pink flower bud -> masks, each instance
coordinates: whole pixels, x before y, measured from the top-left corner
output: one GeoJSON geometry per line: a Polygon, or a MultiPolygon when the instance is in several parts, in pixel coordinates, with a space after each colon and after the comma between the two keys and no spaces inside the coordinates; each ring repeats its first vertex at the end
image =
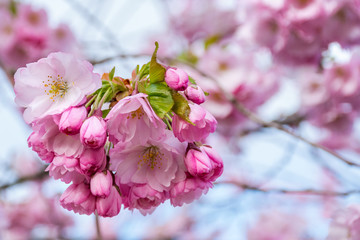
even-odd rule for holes
{"type": "Polygon", "coordinates": [[[104,168],[106,164],[106,160],[105,151],[103,148],[95,150],[93,149],[88,149],[84,150],[84,151],[80,157],[80,167],[83,173],[87,175],[91,175],[95,172],[104,168]]]}
{"type": "Polygon", "coordinates": [[[68,135],[73,135],[78,134],[83,123],[87,116],[87,111],[85,107],[71,107],[62,113],[61,116],[59,123],[59,130],[64,133],[68,135]]]}
{"type": "Polygon", "coordinates": [[[98,172],[91,178],[90,185],[91,193],[95,196],[101,197],[104,198],[109,196],[113,182],[112,174],[108,171],[107,170],[105,174],[102,172],[98,172]]]}
{"type": "Polygon", "coordinates": [[[190,86],[185,90],[185,94],[188,99],[197,104],[201,104],[205,102],[205,95],[202,89],[198,86],[190,86]]]}
{"type": "Polygon", "coordinates": [[[185,164],[188,170],[191,175],[195,176],[207,181],[214,181],[222,174],[223,170],[223,163],[221,157],[210,147],[202,146],[199,151],[195,149],[190,149],[187,154],[185,160],[185,164]]]}
{"type": "Polygon", "coordinates": [[[187,74],[186,73],[186,72],[181,69],[177,68],[168,68],[165,74],[165,80],[169,87],[175,90],[180,91],[184,91],[188,86],[189,79],[187,74]]]}
{"type": "Polygon", "coordinates": [[[217,123],[216,119],[209,112],[199,105],[195,104],[189,104],[191,111],[189,117],[190,121],[195,124],[195,126],[185,121],[176,115],[174,115],[172,125],[173,131],[175,136],[182,142],[188,142],[203,141],[207,138],[209,134],[215,131],[217,123]]]}
{"type": "Polygon", "coordinates": [[[66,209],[70,211],[74,211],[75,213],[91,215],[95,210],[95,203],[96,198],[91,194],[89,185],[82,183],[79,184],[73,184],[68,187],[65,191],[60,198],[60,204],[66,209]]]}
{"type": "Polygon", "coordinates": [[[104,198],[102,198],[98,197],[96,201],[96,209],[99,216],[106,217],[113,217],[119,214],[121,208],[122,202],[121,196],[114,186],[112,186],[110,190],[110,193],[108,197],[104,198]]]}
{"type": "Polygon", "coordinates": [[[106,129],[106,125],[105,121],[101,118],[96,116],[93,116],[85,120],[81,127],[80,132],[80,137],[81,141],[85,146],[96,149],[105,145],[106,138],[107,136],[106,129]]]}

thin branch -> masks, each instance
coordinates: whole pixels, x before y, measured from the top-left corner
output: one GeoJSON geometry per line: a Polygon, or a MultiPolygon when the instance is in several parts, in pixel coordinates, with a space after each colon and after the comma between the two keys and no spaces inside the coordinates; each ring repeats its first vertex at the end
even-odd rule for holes
{"type": "Polygon", "coordinates": [[[95,221],[97,234],[97,238],[95,239],[100,240],[104,239],[102,237],[100,225],[100,221],[99,217],[97,213],[93,214],[95,215],[95,221]]]}
{"type": "Polygon", "coordinates": [[[47,177],[48,177],[48,173],[43,170],[39,171],[39,172],[29,176],[18,178],[15,182],[7,184],[0,186],[0,191],[14,186],[20,184],[24,182],[30,181],[41,180],[47,177]]]}
{"type": "MultiPolygon", "coordinates": [[[[204,72],[195,67],[194,65],[185,61],[179,60],[175,60],[180,63],[184,64],[190,67],[194,70],[203,76],[211,80],[216,84],[219,89],[231,104],[241,113],[250,120],[260,125],[260,126],[272,128],[277,129],[314,147],[320,149],[337,158],[345,163],[350,166],[355,166],[360,167],[360,164],[355,163],[346,159],[334,151],[324,146],[320,145],[305,138],[295,133],[291,130],[280,124],[276,122],[268,122],[262,119],[254,113],[248,109],[241,103],[231,94],[227,94],[227,93],[220,85],[216,79],[204,72]]],[[[174,61],[173,59],[165,59],[167,60],[174,61]]]]}
{"type": "Polygon", "coordinates": [[[150,55],[148,54],[119,54],[117,55],[116,55],[109,57],[98,60],[94,60],[90,61],[92,65],[100,64],[116,59],[120,58],[122,59],[133,58],[150,57],[150,55]]]}
{"type": "Polygon", "coordinates": [[[295,195],[300,194],[304,195],[321,196],[326,196],[341,197],[348,196],[354,194],[360,194],[360,190],[353,190],[345,192],[339,192],[327,191],[311,189],[295,190],[282,189],[268,188],[263,188],[235,181],[221,181],[219,182],[214,183],[217,184],[229,184],[234,185],[242,189],[265,193],[278,194],[293,194],[295,195]]]}

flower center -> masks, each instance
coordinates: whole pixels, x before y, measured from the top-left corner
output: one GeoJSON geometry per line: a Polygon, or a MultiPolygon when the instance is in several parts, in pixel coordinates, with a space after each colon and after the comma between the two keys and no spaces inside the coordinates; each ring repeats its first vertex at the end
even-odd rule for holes
{"type": "Polygon", "coordinates": [[[54,103],[57,97],[63,98],[68,90],[69,89],[68,82],[67,82],[62,79],[64,78],[59,75],[55,78],[52,76],[48,76],[48,77],[47,81],[43,81],[44,87],[46,88],[45,91],[46,94],[49,95],[50,98],[54,103]]]}
{"type": "Polygon", "coordinates": [[[157,168],[160,169],[162,165],[162,162],[164,154],[160,152],[158,147],[154,146],[149,146],[151,147],[146,148],[143,153],[139,155],[138,168],[139,170],[143,165],[147,166],[153,170],[155,167],[159,167],[157,168]]]}
{"type": "Polygon", "coordinates": [[[141,118],[144,114],[144,112],[143,112],[141,107],[137,109],[137,110],[130,113],[129,114],[127,117],[127,119],[131,118],[133,119],[138,118],[136,119],[141,119],[141,118]]]}

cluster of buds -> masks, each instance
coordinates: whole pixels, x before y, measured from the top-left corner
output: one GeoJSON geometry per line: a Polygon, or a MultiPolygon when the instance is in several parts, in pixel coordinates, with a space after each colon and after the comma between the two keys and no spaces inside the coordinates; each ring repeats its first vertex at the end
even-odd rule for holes
{"type": "Polygon", "coordinates": [[[213,116],[199,104],[205,102],[205,94],[192,78],[179,68],[167,67],[158,63],[156,56],[158,44],[149,63],[133,71],[131,79],[124,79],[120,77],[114,77],[115,69],[101,77],[92,71],[92,67],[88,62],[78,60],[74,56],[63,53],[54,53],[43,59],[19,69],[15,75],[15,83],[16,101],[19,106],[24,107],[24,118],[27,123],[31,124],[33,131],[28,140],[29,145],[48,165],[47,170],[52,177],[71,184],[61,197],[60,202],[64,208],[82,214],[90,214],[96,211],[98,215],[105,217],[117,216],[122,206],[131,210],[137,209],[144,215],[153,212],[157,206],[169,199],[173,206],[179,206],[194,201],[211,188],[214,181],[222,174],[223,166],[222,159],[211,146],[204,144],[209,134],[215,131],[217,122],[213,116]]]}

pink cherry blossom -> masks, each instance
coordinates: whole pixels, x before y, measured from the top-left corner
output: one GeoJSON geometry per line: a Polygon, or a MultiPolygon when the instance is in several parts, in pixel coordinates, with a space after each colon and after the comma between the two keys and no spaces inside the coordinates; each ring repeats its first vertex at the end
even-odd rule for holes
{"type": "Polygon", "coordinates": [[[105,167],[106,163],[106,156],[105,151],[102,147],[98,149],[85,149],[79,159],[80,167],[81,171],[85,174],[87,175],[91,175],[97,171],[100,171],[105,167]]]}
{"type": "Polygon", "coordinates": [[[170,191],[170,201],[173,206],[181,206],[185,203],[189,204],[195,200],[199,199],[202,195],[207,193],[208,189],[212,187],[212,185],[210,182],[201,180],[202,179],[191,177],[187,177],[186,179],[174,185],[174,186],[170,191]]]}
{"type": "Polygon", "coordinates": [[[183,91],[188,87],[189,79],[187,73],[183,70],[179,68],[170,68],[166,70],[165,76],[165,80],[169,87],[177,91],[183,91]]]}
{"type": "Polygon", "coordinates": [[[93,68],[89,62],[76,59],[73,55],[59,52],[50,54],[47,58],[44,58],[35,63],[28,64],[27,67],[21,68],[15,73],[15,84],[14,89],[16,94],[15,101],[19,106],[26,108],[24,112],[24,118],[27,123],[30,123],[37,119],[50,115],[59,114],[70,107],[78,105],[84,98],[88,94],[92,93],[101,86],[100,76],[92,72],[93,68]]]}
{"type": "Polygon", "coordinates": [[[158,206],[166,200],[164,191],[158,191],[152,188],[150,185],[146,184],[137,184],[131,188],[129,195],[129,204],[130,204],[129,208],[132,209],[136,208],[137,209],[144,215],[146,215],[152,213],[155,209],[158,206]]]}
{"type": "Polygon", "coordinates": [[[187,98],[188,99],[197,104],[201,104],[205,102],[205,95],[202,89],[198,86],[190,86],[185,90],[185,94],[187,98]]]}
{"type": "Polygon", "coordinates": [[[215,131],[217,123],[216,119],[205,109],[199,105],[195,104],[189,104],[191,111],[189,117],[190,121],[195,124],[193,125],[187,122],[176,115],[174,115],[172,125],[173,130],[176,137],[182,142],[186,141],[191,142],[198,141],[202,141],[207,138],[209,134],[215,131]]]}
{"type": "Polygon", "coordinates": [[[110,189],[110,194],[106,197],[105,198],[99,197],[97,197],[96,202],[96,210],[99,215],[99,216],[106,217],[113,217],[119,214],[122,204],[122,200],[120,195],[116,188],[112,185],[110,189]]]}
{"type": "Polygon", "coordinates": [[[82,182],[86,179],[84,175],[80,173],[81,171],[79,165],[79,160],[80,159],[63,156],[56,156],[52,162],[46,169],[46,171],[49,171],[49,175],[55,179],[59,179],[64,182],[67,183],[73,182],[73,183],[77,184],[82,182]]]}
{"type": "Polygon", "coordinates": [[[90,187],[91,193],[95,196],[101,197],[104,198],[109,196],[113,183],[113,179],[112,174],[108,171],[104,172],[98,172],[94,175],[92,177],[90,183],[90,187]]]}
{"type": "Polygon", "coordinates": [[[166,126],[164,122],[155,114],[148,101],[145,94],[140,93],[135,95],[127,97],[119,101],[110,111],[106,118],[107,127],[109,132],[109,140],[115,144],[118,142],[125,142],[132,141],[138,143],[145,143],[149,137],[158,138],[162,136],[166,126]]]}
{"type": "Polygon", "coordinates": [[[83,144],[88,147],[95,149],[102,147],[105,145],[107,134],[106,124],[103,118],[95,116],[91,116],[91,117],[85,120],[80,129],[80,139],[83,144]]]}
{"type": "Polygon", "coordinates": [[[84,106],[80,107],[72,107],[63,112],[59,121],[59,130],[64,133],[68,135],[73,135],[79,133],[83,122],[86,118],[87,116],[87,112],[86,108],[84,106]]]}
{"type": "Polygon", "coordinates": [[[119,184],[128,184],[132,183],[137,184],[149,184],[150,187],[160,192],[170,187],[173,181],[179,181],[185,178],[185,174],[183,169],[184,165],[183,160],[184,158],[186,145],[179,142],[170,131],[160,140],[147,139],[149,140],[144,144],[125,143],[125,144],[118,143],[114,148],[110,150],[110,167],[119,177],[119,184]]]}
{"type": "Polygon", "coordinates": [[[76,213],[89,215],[93,213],[94,213],[95,209],[96,199],[91,193],[90,190],[90,186],[84,183],[79,183],[81,184],[73,184],[69,186],[61,196],[60,201],[61,206],[70,211],[74,211],[76,213]]]}

